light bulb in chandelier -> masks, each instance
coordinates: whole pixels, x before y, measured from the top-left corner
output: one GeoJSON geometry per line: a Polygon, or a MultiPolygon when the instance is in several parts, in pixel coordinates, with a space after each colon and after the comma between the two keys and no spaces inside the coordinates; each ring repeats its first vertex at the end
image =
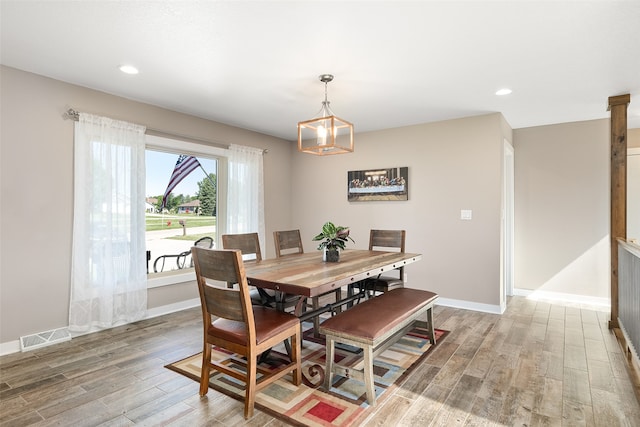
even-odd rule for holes
{"type": "Polygon", "coordinates": [[[319,125],[317,129],[317,145],[321,145],[322,146],[326,145],[327,141],[327,130],[323,125],[319,125]]]}

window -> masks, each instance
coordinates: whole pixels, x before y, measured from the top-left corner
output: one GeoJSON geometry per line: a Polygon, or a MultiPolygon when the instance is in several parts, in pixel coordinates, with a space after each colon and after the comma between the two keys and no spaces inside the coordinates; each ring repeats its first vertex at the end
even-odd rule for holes
{"type": "Polygon", "coordinates": [[[190,249],[197,241],[206,246],[219,247],[219,236],[224,228],[225,209],[219,202],[225,200],[226,164],[226,150],[220,148],[186,142],[178,140],[147,135],[146,154],[146,241],[148,276],[148,288],[181,282],[195,278],[191,261],[190,249]],[[193,156],[197,161],[197,165],[173,188],[166,201],[166,206],[162,209],[162,199],[180,155],[193,156]]]}

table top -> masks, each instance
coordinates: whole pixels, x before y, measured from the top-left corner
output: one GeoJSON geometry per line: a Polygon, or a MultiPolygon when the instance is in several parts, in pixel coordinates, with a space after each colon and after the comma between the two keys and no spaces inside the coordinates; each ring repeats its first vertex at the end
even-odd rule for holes
{"type": "Polygon", "coordinates": [[[253,263],[245,263],[245,270],[249,284],[254,286],[282,291],[286,293],[310,297],[317,296],[338,288],[369,278],[373,278],[384,272],[408,265],[422,259],[422,254],[363,250],[347,249],[340,253],[340,262],[322,262],[322,251],[290,255],[279,258],[264,260],[253,263]]]}

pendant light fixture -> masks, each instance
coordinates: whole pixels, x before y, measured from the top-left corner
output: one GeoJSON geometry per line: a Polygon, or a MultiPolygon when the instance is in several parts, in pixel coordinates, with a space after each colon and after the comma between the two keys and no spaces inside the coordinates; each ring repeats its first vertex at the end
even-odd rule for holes
{"type": "Polygon", "coordinates": [[[329,106],[329,102],[327,98],[327,84],[333,80],[334,76],[330,74],[323,74],[318,77],[325,85],[325,97],[321,109],[314,119],[298,122],[298,151],[318,155],[327,155],[348,153],[354,151],[353,134],[353,124],[337,117],[332,111],[329,106]]]}

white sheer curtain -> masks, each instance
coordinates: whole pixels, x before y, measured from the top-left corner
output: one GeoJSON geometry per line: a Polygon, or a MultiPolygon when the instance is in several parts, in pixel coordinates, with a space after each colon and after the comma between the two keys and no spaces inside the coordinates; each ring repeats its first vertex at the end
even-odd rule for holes
{"type": "Polygon", "coordinates": [[[231,234],[257,232],[260,239],[261,247],[265,248],[264,200],[263,179],[263,150],[254,148],[235,145],[230,145],[229,152],[228,183],[229,182],[227,206],[227,232],[231,234]]]}
{"type": "Polygon", "coordinates": [[[75,124],[74,155],[74,211],[69,328],[71,332],[88,332],[138,320],[144,315],[147,303],[145,239],[145,127],[87,114],[80,114],[79,121],[75,124]]]}

